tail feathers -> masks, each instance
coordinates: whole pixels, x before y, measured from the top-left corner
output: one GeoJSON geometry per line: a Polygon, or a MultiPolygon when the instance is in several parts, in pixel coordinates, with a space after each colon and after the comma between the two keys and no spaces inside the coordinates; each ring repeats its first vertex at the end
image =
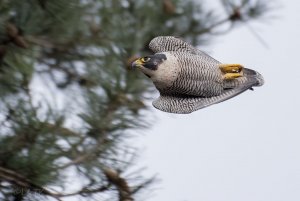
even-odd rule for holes
{"type": "Polygon", "coordinates": [[[244,75],[247,79],[247,80],[251,80],[256,81],[254,86],[259,87],[257,86],[262,86],[264,84],[264,80],[262,76],[262,75],[255,71],[247,68],[245,68],[243,69],[244,75]]]}
{"type": "Polygon", "coordinates": [[[264,84],[264,80],[262,76],[262,75],[255,71],[247,68],[244,68],[243,71],[243,76],[232,80],[225,80],[223,84],[225,90],[226,89],[232,89],[240,86],[245,85],[249,86],[249,83],[253,84],[249,88],[261,86],[264,84]]]}

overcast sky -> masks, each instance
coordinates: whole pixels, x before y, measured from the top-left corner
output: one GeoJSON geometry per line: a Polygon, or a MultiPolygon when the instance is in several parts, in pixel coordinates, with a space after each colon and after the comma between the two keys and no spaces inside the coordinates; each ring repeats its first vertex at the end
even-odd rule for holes
{"type": "Polygon", "coordinates": [[[205,48],[210,50],[210,54],[221,62],[228,63],[240,63],[261,73],[265,79],[265,85],[252,91],[248,91],[230,100],[187,115],[178,115],[166,113],[153,109],[157,120],[142,138],[140,144],[145,148],[141,155],[142,162],[147,165],[149,174],[158,173],[162,181],[154,196],[148,200],[162,201],[300,201],[300,195],[300,71],[300,65],[299,61],[300,53],[300,2],[295,0],[285,0],[280,4],[284,6],[274,12],[279,18],[268,24],[257,25],[253,26],[269,45],[269,49],[264,48],[246,27],[240,27],[224,37],[217,38],[210,46],[205,48]]]}

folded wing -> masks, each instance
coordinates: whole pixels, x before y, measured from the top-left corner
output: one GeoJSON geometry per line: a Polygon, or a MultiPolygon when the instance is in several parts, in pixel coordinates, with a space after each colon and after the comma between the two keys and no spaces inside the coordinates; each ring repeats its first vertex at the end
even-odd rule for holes
{"type": "Polygon", "coordinates": [[[264,82],[264,81],[261,75],[255,71],[249,69],[245,69],[245,73],[247,77],[246,81],[245,78],[240,84],[236,83],[236,86],[234,88],[225,90],[221,95],[215,96],[208,98],[194,96],[178,95],[166,95],[162,94],[157,100],[153,101],[153,106],[156,108],[165,112],[174,113],[185,114],[190,113],[195,111],[209,106],[215,104],[222,102],[236,96],[253,87],[257,86],[261,86],[264,82]]]}
{"type": "Polygon", "coordinates": [[[149,47],[154,53],[165,52],[175,51],[176,52],[186,52],[194,54],[205,57],[205,60],[209,61],[213,63],[221,63],[219,62],[204,52],[194,47],[188,43],[177,37],[171,36],[158,36],[150,41],[149,46],[149,47]]]}

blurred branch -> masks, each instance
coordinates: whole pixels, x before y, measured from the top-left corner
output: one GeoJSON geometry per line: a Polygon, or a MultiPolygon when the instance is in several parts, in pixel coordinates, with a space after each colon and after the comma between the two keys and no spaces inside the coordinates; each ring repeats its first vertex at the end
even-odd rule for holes
{"type": "Polygon", "coordinates": [[[232,22],[237,21],[242,19],[241,13],[240,12],[238,8],[234,9],[232,13],[226,18],[210,25],[209,27],[203,29],[196,33],[200,35],[205,33],[209,33],[214,29],[229,22],[232,22]]]}
{"type": "Polygon", "coordinates": [[[41,38],[34,36],[26,36],[26,40],[31,43],[39,46],[45,48],[59,48],[58,46],[49,41],[49,38],[48,40],[46,39],[41,38]]]}
{"type": "Polygon", "coordinates": [[[46,122],[42,125],[49,129],[55,130],[61,133],[62,135],[67,136],[80,137],[81,139],[81,135],[80,134],[73,131],[69,129],[62,126],[53,124],[46,122]]]}
{"type": "Polygon", "coordinates": [[[22,35],[21,34],[19,28],[14,24],[9,22],[7,23],[6,24],[6,33],[7,39],[0,42],[1,45],[5,45],[11,43],[15,44],[17,46],[25,49],[29,47],[29,46],[22,35]]]}
{"type": "Polygon", "coordinates": [[[268,50],[269,46],[265,40],[251,27],[253,26],[249,26],[251,25],[245,22],[246,26],[248,29],[258,41],[259,42],[266,48],[267,48],[268,50]]]}
{"type": "Polygon", "coordinates": [[[14,171],[7,169],[3,167],[0,167],[0,178],[6,181],[16,185],[22,188],[27,189],[33,192],[35,192],[49,196],[53,197],[54,198],[59,201],[61,201],[59,198],[59,194],[54,193],[42,187],[31,182],[31,181],[19,174],[14,171]]]}
{"type": "MultiPolygon", "coordinates": [[[[92,132],[96,132],[98,133],[92,135],[95,135],[97,140],[95,145],[90,149],[85,151],[79,156],[75,158],[70,162],[60,167],[59,168],[59,169],[63,169],[68,167],[82,163],[87,160],[97,156],[97,152],[101,151],[101,146],[105,143],[107,134],[108,131],[107,131],[110,125],[105,125],[105,127],[100,130],[94,131],[92,132]]],[[[109,101],[108,104],[104,113],[107,114],[103,117],[102,121],[105,122],[112,122],[114,112],[118,110],[118,108],[123,106],[118,102],[123,98],[122,94],[117,94],[114,100],[109,101]]]]}
{"type": "MultiPolygon", "coordinates": [[[[212,30],[220,26],[229,22],[231,23],[240,22],[247,23],[247,21],[258,18],[259,17],[264,15],[270,8],[266,3],[262,3],[264,2],[259,0],[254,3],[251,1],[247,0],[241,1],[239,5],[237,5],[231,1],[229,0],[224,0],[222,1],[221,1],[225,9],[229,16],[224,19],[212,24],[208,27],[203,29],[198,32],[199,35],[206,33],[211,33],[212,30]]],[[[225,32],[221,32],[222,35],[225,32]]],[[[232,28],[232,26],[229,27],[232,28]]],[[[255,35],[257,35],[256,32],[255,35]]]]}
{"type": "Polygon", "coordinates": [[[132,194],[136,194],[138,192],[142,189],[148,188],[147,187],[155,182],[156,178],[155,176],[149,179],[145,182],[137,186],[132,190],[132,194]]]}
{"type": "Polygon", "coordinates": [[[78,191],[72,193],[62,194],[58,194],[59,197],[67,197],[77,195],[85,195],[95,193],[103,192],[107,190],[109,190],[110,184],[107,184],[109,185],[98,187],[100,188],[90,189],[86,188],[88,187],[84,187],[78,191]]]}
{"type": "Polygon", "coordinates": [[[46,189],[31,182],[31,181],[19,174],[14,171],[1,167],[0,168],[0,178],[6,181],[16,185],[22,188],[30,190],[30,191],[34,192],[55,198],[57,200],[61,201],[60,197],[65,197],[77,195],[82,195],[102,192],[108,190],[110,186],[110,184],[93,189],[89,189],[86,187],[83,188],[78,191],[72,193],[68,193],[50,192],[52,191],[46,189]]]}
{"type": "Polygon", "coordinates": [[[132,197],[132,193],[129,186],[127,182],[124,178],[120,177],[120,176],[118,172],[110,168],[104,168],[103,171],[106,176],[108,180],[109,181],[116,187],[119,194],[119,201],[134,201],[134,199],[132,197]]]}

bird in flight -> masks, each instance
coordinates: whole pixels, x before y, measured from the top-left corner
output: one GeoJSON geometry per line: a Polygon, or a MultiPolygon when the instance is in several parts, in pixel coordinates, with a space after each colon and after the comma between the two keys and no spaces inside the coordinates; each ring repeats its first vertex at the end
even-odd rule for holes
{"type": "Polygon", "coordinates": [[[179,38],[171,36],[158,36],[150,41],[149,47],[155,54],[139,58],[132,63],[132,68],[138,68],[147,76],[152,80],[155,86],[160,93],[160,97],[153,101],[153,106],[158,109],[165,112],[187,114],[214,104],[222,102],[240,94],[253,87],[262,86],[264,82],[263,77],[256,71],[246,68],[239,64],[224,64],[218,61],[179,38]]]}

